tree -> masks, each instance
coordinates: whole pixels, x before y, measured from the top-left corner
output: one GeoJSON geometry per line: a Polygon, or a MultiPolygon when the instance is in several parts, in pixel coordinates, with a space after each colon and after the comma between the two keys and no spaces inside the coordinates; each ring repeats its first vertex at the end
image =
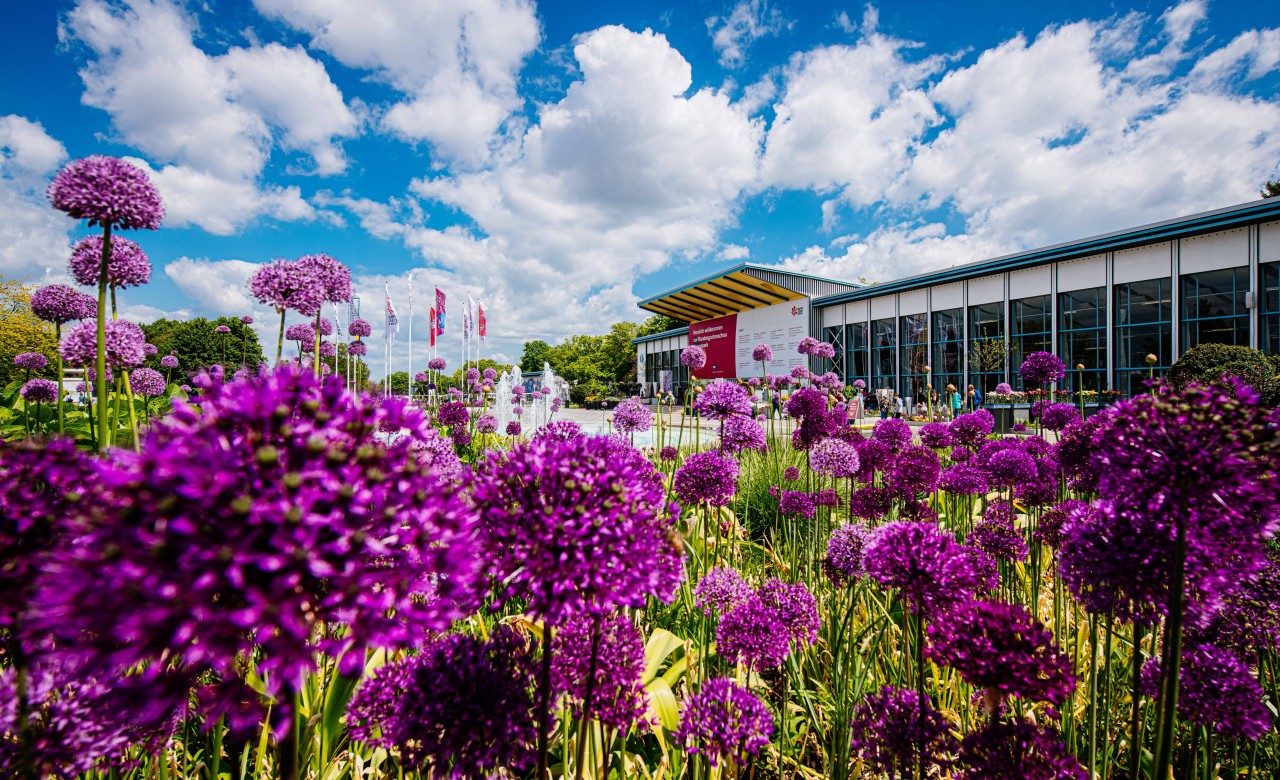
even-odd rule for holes
{"type": "MultiPolygon", "coordinates": [[[[41,352],[48,360],[48,366],[36,375],[47,378],[56,378],[56,354],[57,346],[54,326],[37,318],[30,310],[30,300],[33,290],[17,280],[0,277],[0,386],[25,378],[25,372],[14,365],[13,360],[16,355],[26,352],[41,352]]],[[[63,326],[64,331],[75,326],[74,322],[63,326]]]]}
{"type": "Polygon", "coordinates": [[[666,315],[658,314],[654,314],[640,324],[639,329],[635,337],[640,337],[647,336],[683,327],[688,324],[666,315]]]}
{"type": "Polygon", "coordinates": [[[157,347],[157,354],[148,357],[145,365],[165,373],[159,360],[173,351],[177,352],[180,376],[189,376],[214,364],[223,364],[223,348],[225,343],[225,368],[229,374],[243,364],[255,369],[265,359],[255,332],[236,317],[221,317],[211,321],[203,318],[181,321],[162,319],[141,326],[148,341],[157,347]],[[220,325],[226,325],[232,332],[224,337],[214,331],[220,325]]]}
{"type": "Polygon", "coordinates": [[[1269,198],[1271,197],[1280,196],[1280,180],[1273,181],[1268,180],[1264,186],[1260,193],[1263,198],[1269,198]]]}
{"type": "Polygon", "coordinates": [[[520,366],[522,372],[532,372],[541,371],[544,367],[544,362],[548,361],[552,349],[547,342],[540,340],[524,342],[520,366]]]}
{"type": "Polygon", "coordinates": [[[1167,372],[1166,379],[1173,386],[1180,389],[1193,382],[1202,383],[1218,382],[1231,376],[1240,379],[1261,395],[1265,404],[1274,405],[1280,400],[1280,380],[1277,376],[1277,364],[1261,351],[1245,346],[1217,344],[1202,344],[1189,350],[1180,357],[1167,372]]]}

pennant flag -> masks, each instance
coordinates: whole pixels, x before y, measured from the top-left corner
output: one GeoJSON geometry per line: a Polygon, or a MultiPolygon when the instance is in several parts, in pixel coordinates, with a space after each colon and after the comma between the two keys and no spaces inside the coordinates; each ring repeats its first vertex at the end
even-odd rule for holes
{"type": "Polygon", "coordinates": [[[340,311],[336,305],[336,303],[333,303],[335,327],[336,329],[337,335],[340,339],[344,337],[344,331],[340,317],[340,311]]]}
{"type": "Polygon", "coordinates": [[[431,307],[429,311],[430,323],[430,346],[434,347],[436,344],[437,329],[436,331],[436,311],[434,307],[431,307]]]}
{"type": "Polygon", "coordinates": [[[436,287],[436,305],[435,309],[436,313],[436,330],[437,334],[442,334],[445,332],[446,318],[446,308],[445,310],[446,298],[445,293],[436,287]]]}
{"type": "Polygon", "coordinates": [[[464,341],[469,343],[471,338],[471,334],[474,328],[474,324],[472,318],[472,313],[475,306],[475,302],[470,293],[468,293],[468,306],[464,314],[464,341]]]}
{"type": "Polygon", "coordinates": [[[486,327],[487,325],[485,312],[482,302],[478,306],[478,333],[480,342],[484,344],[486,336],[486,327]]]}
{"type": "Polygon", "coordinates": [[[413,273],[411,270],[408,274],[408,313],[411,321],[413,316],[413,306],[412,285],[413,273]]]}
{"type": "Polygon", "coordinates": [[[392,334],[398,333],[398,318],[389,294],[389,286],[386,289],[386,316],[388,332],[392,334]]]}

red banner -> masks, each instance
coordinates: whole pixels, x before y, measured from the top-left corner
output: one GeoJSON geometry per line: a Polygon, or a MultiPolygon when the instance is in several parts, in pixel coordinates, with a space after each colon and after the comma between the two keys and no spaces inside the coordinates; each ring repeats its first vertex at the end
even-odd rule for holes
{"type": "Polygon", "coordinates": [[[437,329],[436,312],[435,307],[430,307],[430,346],[434,347],[436,344],[437,329]]]}
{"type": "Polygon", "coordinates": [[[703,348],[708,356],[705,366],[701,369],[690,371],[694,377],[699,379],[736,378],[736,313],[705,321],[692,323],[689,327],[689,343],[703,348]]]}

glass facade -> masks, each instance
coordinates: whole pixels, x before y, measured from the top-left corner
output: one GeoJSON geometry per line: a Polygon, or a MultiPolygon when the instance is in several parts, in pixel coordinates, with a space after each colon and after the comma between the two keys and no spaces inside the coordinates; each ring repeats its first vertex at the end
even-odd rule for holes
{"type": "Polygon", "coordinates": [[[851,384],[857,379],[861,379],[870,387],[868,344],[868,324],[864,322],[850,324],[846,327],[845,346],[844,377],[846,384],[851,384]]]}
{"type": "Polygon", "coordinates": [[[895,323],[893,319],[881,319],[871,322],[872,334],[871,363],[872,375],[872,386],[874,390],[887,389],[891,390],[895,387],[896,373],[896,348],[895,323]]]}
{"type": "Polygon", "coordinates": [[[652,383],[656,386],[660,384],[662,371],[672,370],[673,388],[678,395],[682,388],[687,386],[689,382],[689,368],[680,363],[679,358],[681,350],[668,350],[656,352],[650,352],[645,355],[644,382],[652,383]]]}
{"type": "Polygon", "coordinates": [[[1249,345],[1249,314],[1245,304],[1249,283],[1247,266],[1185,275],[1181,277],[1181,331],[1180,350],[1184,352],[1200,344],[1249,345]]]}
{"type": "Polygon", "coordinates": [[[962,352],[964,345],[962,309],[957,308],[933,312],[932,332],[933,352],[931,367],[934,379],[933,385],[941,396],[948,385],[953,385],[960,391],[964,391],[962,352]]]}
{"type": "MultiPolygon", "coordinates": [[[[1015,379],[1026,356],[1037,351],[1052,351],[1051,338],[1051,306],[1050,295],[1011,300],[1011,315],[1009,369],[1015,379]]],[[[1028,389],[1022,387],[1020,379],[1014,384],[1016,389],[1028,389]]]]}
{"type": "Polygon", "coordinates": [[[925,387],[928,382],[925,369],[928,365],[929,355],[928,323],[926,313],[900,316],[901,358],[900,356],[901,373],[898,393],[905,399],[912,398],[912,403],[922,403],[925,399],[925,387]]]}
{"type": "Polygon", "coordinates": [[[1260,265],[1259,325],[1260,329],[1259,348],[1270,355],[1280,354],[1280,262],[1271,262],[1260,265]]]}
{"type": "Polygon", "coordinates": [[[993,302],[969,307],[969,339],[968,343],[969,383],[974,384],[984,395],[991,392],[997,384],[1006,381],[1005,373],[1007,354],[1004,336],[1004,302],[993,302]]]}
{"type": "Polygon", "coordinates": [[[1127,395],[1143,391],[1148,375],[1147,354],[1156,355],[1155,375],[1160,376],[1171,364],[1171,337],[1172,331],[1171,282],[1169,278],[1115,285],[1115,389],[1127,395]]]}
{"type": "Polygon", "coordinates": [[[822,340],[832,345],[834,349],[834,354],[833,358],[822,360],[819,367],[819,373],[834,372],[843,378],[845,374],[844,326],[824,327],[822,340]]]}
{"type": "Polygon", "coordinates": [[[1080,389],[1098,391],[1106,389],[1106,352],[1107,346],[1106,287],[1060,293],[1058,305],[1058,355],[1067,366],[1066,376],[1059,386],[1064,390],[1075,391],[1080,389]],[[1080,364],[1085,365],[1083,372],[1075,368],[1080,364]]]}

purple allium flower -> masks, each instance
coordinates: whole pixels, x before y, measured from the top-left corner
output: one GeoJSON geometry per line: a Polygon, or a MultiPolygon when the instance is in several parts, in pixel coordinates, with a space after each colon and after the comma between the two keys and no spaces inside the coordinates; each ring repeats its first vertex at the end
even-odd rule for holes
{"type": "Polygon", "coordinates": [[[982,521],[975,523],[966,541],[995,559],[1010,561],[1024,561],[1028,554],[1028,546],[1021,532],[1017,530],[1014,524],[1014,510],[1008,502],[1003,500],[996,500],[989,505],[982,521]]]}
{"type": "Polygon", "coordinates": [[[758,362],[771,362],[773,359],[773,352],[770,346],[766,344],[760,344],[754,347],[752,354],[753,361],[758,362]]]}
{"type": "Polygon", "coordinates": [[[987,493],[989,489],[988,477],[985,471],[962,463],[949,467],[942,471],[939,483],[939,488],[946,492],[958,495],[982,495],[987,493]]]}
{"type": "Polygon", "coordinates": [[[1044,428],[1053,431],[1060,431],[1068,425],[1081,419],[1080,410],[1068,403],[1056,403],[1048,406],[1040,413],[1039,418],[1044,428]]]}
{"type": "Polygon", "coordinates": [[[81,293],[65,285],[51,285],[35,291],[32,295],[30,303],[32,312],[39,318],[45,321],[57,324],[62,324],[70,321],[95,317],[98,303],[94,297],[81,293]]]}
{"type": "Polygon", "coordinates": [[[840,502],[839,496],[836,490],[832,488],[827,488],[820,491],[816,494],[816,505],[831,508],[835,508],[839,506],[840,502]]]}
{"type": "Polygon", "coordinates": [[[980,583],[968,556],[951,535],[939,531],[935,523],[900,521],[887,524],[876,529],[866,547],[863,558],[863,565],[868,575],[886,587],[897,588],[915,612],[931,616],[947,611],[955,604],[970,599],[980,583]]]}
{"type": "Polygon", "coordinates": [[[252,325],[254,322],[254,318],[248,315],[244,315],[239,318],[241,323],[245,325],[252,325]]]}
{"type": "Polygon", "coordinates": [[[462,392],[456,387],[448,387],[448,392],[451,397],[455,399],[460,399],[462,396],[462,392]]]}
{"type": "MultiPolygon", "coordinates": [[[[259,303],[274,307],[279,313],[288,310],[297,311],[304,316],[313,317],[318,313],[323,302],[323,291],[295,260],[276,259],[256,269],[250,279],[249,286],[250,292],[259,303]]],[[[354,327],[359,320],[353,320],[352,325],[354,327]]]]}
{"type": "Polygon", "coordinates": [[[1081,492],[1096,492],[1102,464],[1094,460],[1093,456],[1101,438],[1105,436],[1113,415],[1107,410],[1084,420],[1069,424],[1058,433],[1057,441],[1053,448],[1054,458],[1058,461],[1069,486],[1081,492]]]}
{"type": "Polygon", "coordinates": [[[352,739],[377,747],[398,750],[405,765],[413,770],[452,767],[451,777],[486,777],[498,769],[526,770],[533,759],[537,734],[530,689],[533,660],[519,635],[510,627],[500,626],[486,643],[469,635],[451,635],[432,641],[421,654],[389,663],[359,687],[348,708],[352,739]]]}
{"type": "Polygon", "coordinates": [[[44,354],[37,352],[24,352],[16,355],[13,360],[14,365],[27,371],[36,371],[43,370],[48,364],[48,360],[44,354]]]}
{"type": "Polygon", "coordinates": [[[477,432],[489,434],[496,432],[498,425],[497,418],[491,414],[482,414],[477,418],[476,425],[477,432]]]}
{"type": "Polygon", "coordinates": [[[986,462],[987,470],[993,482],[1004,485],[1019,484],[1035,479],[1037,475],[1036,465],[1030,456],[1022,449],[1006,448],[994,452],[986,462]]]}
{"type": "Polygon", "coordinates": [[[1088,506],[1085,502],[1069,499],[1048,509],[1041,514],[1033,535],[1038,542],[1057,548],[1061,543],[1063,528],[1070,516],[1076,513],[1088,510],[1088,506]]]}
{"type": "Polygon", "coordinates": [[[1204,626],[1221,607],[1225,598],[1237,591],[1265,565],[1267,540],[1276,531],[1279,496],[1274,485],[1280,441],[1280,428],[1268,422],[1268,412],[1248,388],[1239,384],[1234,390],[1203,385],[1138,397],[1117,406],[1105,436],[1098,439],[1093,458],[1100,476],[1097,511],[1068,521],[1059,555],[1063,576],[1079,598],[1086,592],[1096,609],[1113,600],[1117,614],[1137,617],[1167,614],[1180,523],[1185,537],[1185,602],[1192,625],[1204,626]]]}
{"type": "Polygon", "coordinates": [[[285,337],[287,340],[304,342],[308,344],[314,342],[315,336],[314,326],[310,323],[297,323],[286,328],[285,333],[285,337]]]}
{"type": "Polygon", "coordinates": [[[1028,429],[1026,424],[1022,422],[1015,422],[1010,430],[1014,433],[1026,433],[1028,429]]]}
{"type": "Polygon", "coordinates": [[[411,430],[407,433],[411,438],[411,449],[421,464],[425,466],[447,481],[456,482],[462,477],[463,470],[451,440],[434,428],[429,427],[424,430],[411,430]]]}
{"type": "Polygon", "coordinates": [[[650,429],[652,418],[652,413],[648,406],[633,398],[628,398],[618,405],[615,410],[613,419],[615,429],[622,433],[642,432],[650,429]]]}
{"type": "Polygon", "coordinates": [[[483,379],[487,382],[493,383],[497,381],[498,374],[496,370],[492,368],[485,368],[482,373],[483,379]]]}
{"type": "Polygon", "coordinates": [[[148,356],[153,356],[158,354],[158,348],[154,344],[148,343],[144,343],[144,353],[148,356]]]}
{"type": "MultiPolygon", "coordinates": [[[[118,235],[111,235],[111,249],[107,273],[107,282],[110,286],[124,288],[146,284],[151,278],[151,265],[148,257],[136,242],[118,235]]],[[[102,236],[94,235],[82,239],[74,246],[69,261],[69,270],[78,284],[97,287],[99,280],[103,242],[102,236]]]]}
{"type": "Polygon", "coordinates": [[[167,355],[160,359],[160,364],[163,368],[170,369],[177,368],[179,364],[178,360],[175,356],[167,355]]]}
{"type": "Polygon", "coordinates": [[[335,344],[331,342],[321,342],[319,354],[321,358],[334,358],[337,354],[337,348],[335,344]]]}
{"type": "Polygon", "coordinates": [[[679,450],[674,446],[669,445],[662,447],[659,456],[660,461],[665,462],[673,462],[679,459],[679,450]]]}
{"type": "Polygon", "coordinates": [[[804,583],[787,583],[775,577],[770,579],[756,592],[763,604],[775,611],[794,650],[815,643],[820,623],[816,600],[804,583]]]}
{"type": "Polygon", "coordinates": [[[861,390],[866,388],[866,382],[861,379],[855,379],[851,385],[856,389],[861,390]]]}
{"type": "Polygon", "coordinates": [[[696,606],[703,608],[705,614],[709,616],[714,612],[722,614],[747,602],[753,597],[754,591],[737,570],[726,567],[714,567],[701,578],[694,590],[696,606]]]}
{"type": "Polygon", "coordinates": [[[901,497],[912,500],[923,494],[933,493],[937,489],[941,473],[941,465],[937,454],[932,450],[922,446],[907,446],[885,471],[885,480],[888,487],[901,497]]]}
{"type": "Polygon", "coordinates": [[[809,355],[813,354],[819,343],[817,339],[810,336],[805,336],[799,343],[797,347],[797,353],[802,354],[809,355]]]}
{"type": "Polygon", "coordinates": [[[327,337],[333,335],[333,323],[327,318],[322,317],[318,319],[319,327],[319,331],[322,336],[327,337]]]}
{"type": "Polygon", "coordinates": [[[680,363],[683,365],[692,369],[700,369],[704,367],[707,359],[705,350],[701,347],[696,345],[692,345],[683,349],[680,355],[680,363]]]}
{"type": "Polygon", "coordinates": [[[465,381],[468,383],[474,383],[478,381],[480,377],[480,373],[478,369],[474,368],[468,368],[465,373],[465,381]]]}
{"type": "MultiPolygon", "coordinates": [[[[428,363],[428,368],[435,371],[444,370],[446,367],[446,361],[442,358],[437,357],[429,360],[428,363]]],[[[357,322],[363,323],[367,329],[368,324],[362,320],[357,320],[352,322],[353,328],[357,322]]],[[[351,335],[359,335],[353,330],[351,335]]]]}
{"type": "Polygon", "coordinates": [[[589,717],[619,729],[627,730],[644,715],[648,699],[640,680],[645,667],[644,646],[638,629],[624,614],[615,613],[610,615],[579,614],[571,616],[558,631],[553,641],[552,664],[552,690],[566,694],[577,718],[589,717]]]}
{"type": "Polygon", "coordinates": [[[814,346],[812,354],[815,357],[822,359],[830,359],[834,357],[835,351],[832,344],[825,342],[819,342],[814,346]]]}
{"type": "Polygon", "coordinates": [[[950,426],[945,423],[935,422],[926,424],[920,429],[919,434],[922,445],[935,450],[949,448],[954,445],[950,426]]]}
{"type": "Polygon", "coordinates": [[[1026,721],[993,720],[971,733],[962,742],[959,757],[963,769],[960,775],[961,780],[1006,780],[1013,777],[1022,780],[1087,780],[1087,773],[1056,732],[1046,726],[1038,726],[1026,721]]]}
{"type": "Polygon", "coordinates": [[[850,516],[872,520],[877,520],[886,516],[892,507],[893,493],[885,487],[864,486],[855,491],[850,500],[850,516]]]}
{"type": "Polygon", "coordinates": [[[717,653],[732,663],[743,663],[749,668],[758,671],[777,668],[789,653],[789,637],[787,629],[778,613],[763,602],[758,594],[753,594],[747,601],[731,609],[722,616],[716,631],[717,653]]]}
{"type": "Polygon", "coordinates": [[[725,419],[735,415],[750,416],[752,411],[750,397],[746,389],[735,383],[723,380],[718,380],[707,384],[695,402],[695,408],[705,417],[711,419],[725,419]]]}
{"type": "Polygon", "coordinates": [[[520,420],[512,420],[507,423],[505,430],[506,436],[520,436],[522,431],[520,420]]]}
{"type": "Polygon", "coordinates": [[[1000,382],[994,387],[993,393],[1005,395],[1012,394],[1014,389],[1006,382],[1000,382]]]}
{"type": "Polygon", "coordinates": [[[26,733],[19,736],[17,673],[12,667],[0,671],[0,735],[0,773],[15,778],[23,776],[33,762],[39,777],[74,778],[98,770],[121,770],[110,774],[124,774],[128,766],[127,751],[135,747],[143,753],[157,753],[172,732],[176,713],[153,707],[143,692],[123,679],[106,683],[87,678],[55,661],[44,661],[30,671],[26,687],[26,733]]]}
{"type": "Polygon", "coordinates": [[[865,548],[871,536],[871,530],[861,523],[843,523],[833,531],[829,539],[826,556],[823,562],[825,572],[835,586],[840,587],[860,578],[865,574],[863,567],[863,557],[865,548]]]}
{"type": "Polygon", "coordinates": [[[1037,388],[1052,382],[1061,381],[1065,375],[1065,365],[1061,359],[1049,352],[1040,351],[1028,354],[1020,367],[1020,375],[1026,388],[1037,388]]]}
{"type": "Polygon", "coordinates": [[[802,365],[800,365],[792,368],[789,374],[789,378],[794,381],[802,381],[811,378],[812,375],[808,368],[802,365]]]}
{"type": "Polygon", "coordinates": [[[215,329],[215,333],[221,335],[226,335],[232,333],[229,327],[225,325],[218,325],[215,329]]]}
{"type": "Polygon", "coordinates": [[[348,344],[346,350],[348,355],[359,357],[367,356],[367,347],[363,342],[355,341],[348,344]]]}
{"type": "Polygon", "coordinates": [[[308,278],[317,288],[324,301],[338,303],[351,301],[353,293],[351,272],[344,264],[325,254],[321,253],[301,257],[295,262],[304,276],[308,278]]]}
{"type": "Polygon", "coordinates": [[[1012,694],[1031,701],[1047,701],[1056,705],[1062,704],[1076,687],[1070,660],[1054,643],[1052,634],[1021,605],[974,601],[952,608],[945,621],[932,621],[928,627],[929,644],[925,648],[926,655],[941,665],[951,666],[970,684],[1004,696],[1012,694]]]}
{"type": "Polygon", "coordinates": [[[784,470],[783,479],[787,481],[794,481],[799,479],[800,475],[800,471],[798,467],[794,466],[789,466],[784,470]]]}
{"type": "Polygon", "coordinates": [[[748,450],[764,451],[766,447],[766,434],[760,423],[749,417],[736,415],[724,420],[721,441],[721,448],[727,452],[738,453],[748,450]]]}
{"type": "Polygon", "coordinates": [[[464,426],[455,426],[450,431],[450,437],[455,447],[459,449],[464,449],[470,446],[472,442],[472,437],[470,431],[464,426]]]}
{"type": "MultiPolygon", "coordinates": [[[[349,323],[348,332],[353,337],[367,337],[371,335],[372,329],[369,322],[361,318],[355,318],[349,323]]],[[[439,358],[434,358],[428,362],[428,367],[434,369],[439,368],[443,368],[443,359],[439,358]],[[438,362],[442,365],[437,366],[431,365],[438,362]]]]}
{"type": "Polygon", "coordinates": [[[88,669],[144,666],[144,679],[162,672],[169,660],[181,659],[181,671],[190,677],[214,671],[228,687],[243,686],[241,659],[252,654],[269,693],[288,711],[286,691],[315,666],[317,652],[341,659],[339,667],[348,674],[361,668],[367,645],[388,648],[408,646],[428,631],[443,630],[477,603],[478,554],[473,548],[476,517],[469,503],[419,462],[412,443],[429,428],[424,415],[401,400],[374,405],[353,403],[338,380],[316,380],[311,373],[287,366],[263,377],[223,384],[201,377],[201,411],[179,401],[171,414],[152,422],[140,454],[122,453],[98,466],[103,487],[85,512],[92,532],[48,569],[61,585],[44,591],[43,615],[52,631],[84,641],[74,646],[88,669]],[[389,418],[412,435],[381,443],[374,433],[389,418]],[[346,632],[318,631],[322,624],[344,623],[346,632]]]}
{"type": "Polygon", "coordinates": [[[138,395],[146,397],[154,397],[163,395],[165,388],[164,377],[156,370],[144,367],[140,367],[131,372],[130,377],[131,390],[138,395]]]}
{"type": "Polygon", "coordinates": [[[441,405],[437,414],[437,419],[440,424],[450,427],[466,426],[470,419],[470,415],[465,405],[460,401],[449,401],[441,405]]]}
{"type": "Polygon", "coordinates": [[[94,155],[72,162],[61,168],[46,192],[54,208],[67,213],[74,218],[88,220],[88,224],[119,229],[157,229],[164,217],[164,206],[156,189],[144,171],[122,159],[100,155],[94,155]]]}
{"type": "Polygon", "coordinates": [[[957,416],[948,426],[954,443],[972,448],[977,447],[994,429],[995,418],[988,410],[978,410],[957,416]]]}
{"type": "Polygon", "coordinates": [[[186,384],[182,384],[179,388],[182,392],[190,394],[192,392],[192,388],[186,384]]]}
{"type": "Polygon", "coordinates": [[[852,721],[852,750],[861,756],[874,771],[892,776],[900,770],[904,777],[911,776],[918,761],[926,775],[936,766],[943,770],[950,766],[950,757],[957,747],[946,718],[932,707],[927,696],[922,698],[916,691],[885,686],[880,693],[869,694],[855,710],[852,721]]]}
{"type": "MultiPolygon", "coordinates": [[[[109,320],[105,323],[106,339],[106,364],[112,368],[129,368],[142,363],[145,357],[142,346],[146,339],[141,328],[130,322],[122,320],[109,320]]],[[[96,323],[86,322],[75,326],[63,336],[59,349],[64,362],[72,366],[92,366],[96,361],[97,339],[96,323]]]]}
{"type": "Polygon", "coordinates": [[[901,419],[891,418],[877,421],[873,427],[872,438],[889,446],[893,452],[898,452],[910,445],[913,435],[909,425],[901,419]]]}
{"type": "Polygon", "coordinates": [[[711,506],[724,506],[728,504],[735,492],[739,468],[737,461],[720,451],[714,450],[692,454],[683,463],[674,473],[673,490],[684,505],[689,506],[705,502],[711,506]]]}
{"type": "Polygon", "coordinates": [[[534,430],[531,436],[531,440],[536,441],[547,439],[552,439],[562,441],[570,439],[583,438],[585,434],[579,424],[565,420],[551,422],[534,430]]]}
{"type": "Polygon", "coordinates": [[[857,448],[843,440],[831,438],[823,441],[814,446],[810,454],[810,463],[815,473],[834,478],[846,478],[856,476],[860,469],[860,460],[857,448]]]}
{"type": "Polygon", "coordinates": [[[414,376],[414,381],[418,383],[424,383],[428,381],[428,375],[424,372],[417,372],[414,376]]]}
{"type": "Polygon", "coordinates": [[[730,763],[745,765],[747,754],[756,755],[769,741],[774,731],[774,721],[765,703],[756,695],[727,678],[715,678],[705,682],[697,694],[686,699],[681,723],[674,736],[676,743],[683,746],[687,753],[705,755],[712,766],[730,763]]]}
{"type": "Polygon", "coordinates": [[[1280,651],[1280,549],[1273,545],[1267,552],[1265,564],[1257,576],[1244,585],[1241,591],[1230,597],[1226,608],[1220,613],[1212,628],[1218,642],[1245,658],[1255,658],[1260,650],[1269,649],[1273,652],[1280,651]]]}
{"type": "Polygon", "coordinates": [[[476,479],[472,498],[484,518],[493,575],[507,585],[505,596],[527,598],[529,612],[554,624],[579,611],[644,606],[649,596],[668,602],[683,576],[683,558],[668,538],[679,508],[666,502],[661,475],[636,449],[620,447],[605,437],[591,437],[559,441],[547,439],[518,445],[504,455],[491,451],[476,479]]]}
{"type": "Polygon", "coordinates": [[[821,392],[813,388],[802,388],[792,393],[786,404],[787,414],[794,418],[803,420],[825,414],[827,409],[826,399],[821,392]]]}
{"type": "MultiPolygon", "coordinates": [[[[1263,690],[1255,674],[1244,661],[1229,651],[1208,643],[1197,643],[1183,650],[1179,675],[1177,707],[1179,715],[1192,723],[1210,728],[1230,739],[1257,740],[1270,729],[1272,719],[1263,690]]],[[[1142,670],[1143,686],[1153,696],[1161,678],[1161,659],[1157,657],[1147,661],[1142,670]]]]}
{"type": "Polygon", "coordinates": [[[816,517],[816,499],[813,494],[805,492],[781,491],[779,502],[779,512],[784,516],[812,518],[816,517]]]}

